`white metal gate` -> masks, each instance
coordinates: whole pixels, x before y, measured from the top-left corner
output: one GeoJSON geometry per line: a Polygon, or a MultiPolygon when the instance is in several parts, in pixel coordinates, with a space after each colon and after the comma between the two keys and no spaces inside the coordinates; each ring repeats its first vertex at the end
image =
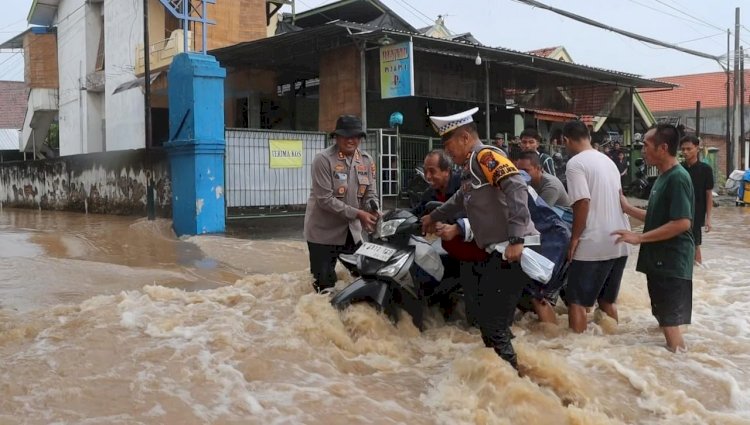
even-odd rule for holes
{"type": "Polygon", "coordinates": [[[250,129],[227,129],[225,133],[226,141],[226,150],[225,167],[227,218],[264,215],[302,215],[311,190],[311,167],[315,155],[326,147],[327,137],[325,133],[313,132],[281,131],[250,129]],[[269,140],[301,140],[303,147],[302,168],[271,169],[269,140]]]}

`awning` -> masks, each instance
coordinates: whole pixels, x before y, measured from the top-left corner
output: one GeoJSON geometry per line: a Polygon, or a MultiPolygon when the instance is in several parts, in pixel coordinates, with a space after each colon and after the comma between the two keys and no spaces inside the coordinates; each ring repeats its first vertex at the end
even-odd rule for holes
{"type": "MultiPolygon", "coordinates": [[[[127,82],[122,84],[121,84],[114,90],[113,95],[133,88],[145,86],[145,76],[127,82]]],[[[162,71],[158,71],[150,74],[150,82],[153,84],[156,79],[162,74],[162,71]]]]}

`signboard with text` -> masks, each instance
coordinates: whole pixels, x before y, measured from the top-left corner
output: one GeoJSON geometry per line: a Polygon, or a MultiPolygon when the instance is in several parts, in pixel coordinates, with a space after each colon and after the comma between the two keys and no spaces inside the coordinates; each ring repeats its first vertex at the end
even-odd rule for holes
{"type": "Polygon", "coordinates": [[[414,89],[413,46],[413,42],[405,42],[386,46],[380,47],[380,68],[381,98],[384,99],[409,96],[415,95],[414,89]]]}
{"type": "Polygon", "coordinates": [[[294,168],[303,168],[303,144],[302,140],[269,140],[270,167],[271,169],[294,168]]]}

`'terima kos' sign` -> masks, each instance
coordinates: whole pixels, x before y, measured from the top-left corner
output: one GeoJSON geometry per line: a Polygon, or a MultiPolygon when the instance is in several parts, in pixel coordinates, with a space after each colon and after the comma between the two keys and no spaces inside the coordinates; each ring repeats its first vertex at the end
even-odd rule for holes
{"type": "Polygon", "coordinates": [[[271,169],[288,168],[303,168],[303,144],[302,140],[269,140],[269,151],[270,159],[269,163],[271,169]]]}
{"type": "Polygon", "coordinates": [[[386,46],[380,48],[380,67],[381,99],[409,96],[414,96],[413,42],[405,42],[386,46]]]}

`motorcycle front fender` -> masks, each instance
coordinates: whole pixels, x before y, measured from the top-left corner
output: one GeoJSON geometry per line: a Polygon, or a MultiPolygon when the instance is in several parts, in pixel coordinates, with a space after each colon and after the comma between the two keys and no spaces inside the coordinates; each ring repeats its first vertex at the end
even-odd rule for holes
{"type": "Polygon", "coordinates": [[[387,282],[371,279],[358,278],[348,286],[341,291],[335,294],[331,300],[331,304],[336,308],[340,310],[354,303],[361,302],[368,302],[374,305],[381,311],[389,312],[391,308],[391,293],[387,282]]]}

